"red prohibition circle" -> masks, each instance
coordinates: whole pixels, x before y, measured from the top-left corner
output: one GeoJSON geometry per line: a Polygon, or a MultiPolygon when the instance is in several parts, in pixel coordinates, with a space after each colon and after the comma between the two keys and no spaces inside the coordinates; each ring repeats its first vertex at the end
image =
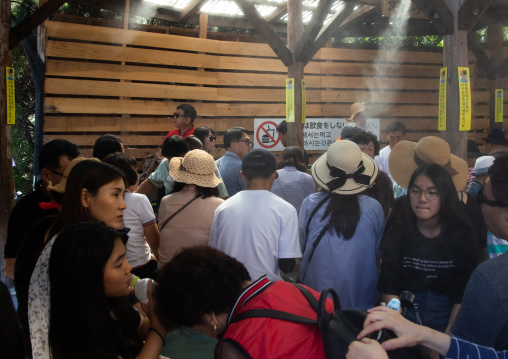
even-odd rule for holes
{"type": "Polygon", "coordinates": [[[278,144],[280,140],[280,136],[278,136],[276,140],[268,133],[269,132],[262,127],[266,125],[272,124],[276,130],[278,125],[272,121],[264,121],[258,128],[256,132],[256,139],[258,143],[262,148],[269,149],[274,147],[278,144]],[[263,144],[262,140],[260,137],[260,133],[261,129],[273,142],[272,144],[268,145],[263,144]]]}

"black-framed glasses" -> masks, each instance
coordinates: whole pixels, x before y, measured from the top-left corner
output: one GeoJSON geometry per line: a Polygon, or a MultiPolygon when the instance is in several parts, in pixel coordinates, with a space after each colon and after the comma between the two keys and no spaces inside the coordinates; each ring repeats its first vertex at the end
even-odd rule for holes
{"type": "Polygon", "coordinates": [[[172,117],[177,118],[177,119],[181,117],[186,117],[185,114],[179,114],[181,113],[174,112],[172,117]]]}
{"type": "Polygon", "coordinates": [[[249,139],[242,139],[244,140],[239,140],[234,142],[245,142],[249,147],[249,145],[253,145],[253,142],[249,139]]]}
{"type": "Polygon", "coordinates": [[[211,142],[216,141],[216,136],[211,135],[208,137],[211,142]]]}
{"type": "Polygon", "coordinates": [[[493,201],[486,198],[483,194],[483,188],[479,190],[476,196],[476,198],[478,205],[482,205],[480,204],[484,203],[492,207],[495,207],[508,208],[508,204],[498,201],[493,201]]]}
{"type": "Polygon", "coordinates": [[[62,173],[55,171],[52,170],[48,168],[45,168],[52,173],[63,177],[64,175],[62,173]]]}
{"type": "Polygon", "coordinates": [[[431,201],[436,200],[439,195],[438,191],[436,189],[432,189],[422,190],[415,187],[412,187],[408,192],[410,197],[414,199],[419,199],[422,193],[425,195],[426,199],[431,201]]]}

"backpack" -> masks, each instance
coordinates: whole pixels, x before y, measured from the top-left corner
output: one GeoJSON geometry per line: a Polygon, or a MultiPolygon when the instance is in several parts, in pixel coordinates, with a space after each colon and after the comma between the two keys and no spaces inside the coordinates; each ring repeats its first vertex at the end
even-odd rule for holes
{"type": "MultiPolygon", "coordinates": [[[[342,310],[339,298],[336,292],[332,288],[324,289],[321,294],[319,301],[304,287],[298,284],[294,284],[300,291],[317,314],[316,320],[311,319],[286,312],[269,309],[252,309],[239,314],[234,319],[235,322],[249,318],[261,317],[278,319],[308,325],[318,325],[322,337],[326,359],[344,359],[350,344],[356,340],[358,334],[363,328],[363,324],[367,315],[366,310],[354,309],[342,310]],[[329,294],[331,295],[334,305],[334,310],[332,314],[325,310],[325,304],[329,294]]],[[[429,358],[427,350],[421,346],[417,346],[412,348],[403,348],[388,352],[389,359],[406,359],[410,358],[419,359],[424,359],[429,358]]],[[[380,330],[369,335],[370,339],[376,340],[381,343],[385,341],[396,337],[395,333],[389,330],[380,330]]]]}

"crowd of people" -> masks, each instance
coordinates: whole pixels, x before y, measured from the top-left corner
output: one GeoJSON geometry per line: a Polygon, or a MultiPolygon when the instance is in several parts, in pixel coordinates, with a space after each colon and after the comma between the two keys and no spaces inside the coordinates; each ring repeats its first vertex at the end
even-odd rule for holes
{"type": "MultiPolygon", "coordinates": [[[[346,358],[386,358],[393,349],[421,344],[427,347],[431,356],[438,354],[446,358],[496,358],[508,349],[508,311],[504,305],[508,284],[502,275],[508,263],[508,184],[508,143],[502,131],[494,130],[483,140],[488,144],[485,155],[469,143],[468,162],[452,154],[449,145],[441,138],[429,136],[414,142],[404,140],[406,129],[400,121],[390,123],[386,130],[389,145],[381,150],[378,138],[366,130],[367,106],[357,103],[352,106],[351,126],[307,170],[308,155],[298,147],[286,147],[278,158],[264,149],[254,149],[247,129],[235,126],[224,133],[225,156],[213,160],[216,138],[213,128],[193,126],[198,113],[190,104],[179,105],[173,116],[176,129],[168,133],[160,149],[161,162],[140,182],[135,158],[126,153],[120,137],[104,134],[94,143],[93,158],[81,157],[77,146],[61,138],[44,144],[39,156],[41,178],[34,192],[21,199],[10,215],[5,255],[5,273],[14,279],[18,302],[17,315],[0,283],[0,301],[8,329],[0,335],[0,353],[8,348],[8,358],[158,358],[170,332],[187,327],[217,340],[215,358],[325,358],[325,348],[320,327],[269,316],[273,311],[316,321],[316,312],[311,303],[320,299],[320,292],[331,287],[338,295],[342,309],[368,310],[363,330],[349,347],[346,358]],[[398,338],[381,343],[367,336],[381,328],[393,331],[398,338]],[[398,311],[380,306],[396,299],[403,302],[405,319],[398,311]],[[141,280],[148,299],[141,299],[134,287],[141,280]],[[146,195],[158,191],[154,204],[146,195]]],[[[285,120],[276,128],[281,138],[288,135],[285,120]]],[[[324,309],[331,314],[334,308],[332,299],[325,300],[324,309]]]]}

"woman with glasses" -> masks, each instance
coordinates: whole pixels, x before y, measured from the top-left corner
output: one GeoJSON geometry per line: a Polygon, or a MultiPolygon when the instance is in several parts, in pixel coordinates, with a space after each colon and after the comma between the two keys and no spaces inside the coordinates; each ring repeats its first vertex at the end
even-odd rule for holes
{"type": "Polygon", "coordinates": [[[473,270],[477,264],[477,241],[456,192],[451,176],[445,168],[437,164],[427,163],[417,168],[412,175],[408,187],[408,195],[405,199],[405,215],[403,220],[392,226],[385,232],[382,242],[382,261],[378,289],[383,293],[382,300],[387,303],[393,298],[399,298],[402,292],[409,291],[415,295],[414,307],[407,310],[406,317],[411,321],[425,325],[439,331],[448,331],[459,309],[465,287],[473,270]]]}
{"type": "Polygon", "coordinates": [[[208,127],[204,126],[200,126],[195,129],[193,135],[199,139],[202,142],[203,146],[203,150],[210,154],[215,150],[216,140],[216,138],[214,130],[208,127]]]}

